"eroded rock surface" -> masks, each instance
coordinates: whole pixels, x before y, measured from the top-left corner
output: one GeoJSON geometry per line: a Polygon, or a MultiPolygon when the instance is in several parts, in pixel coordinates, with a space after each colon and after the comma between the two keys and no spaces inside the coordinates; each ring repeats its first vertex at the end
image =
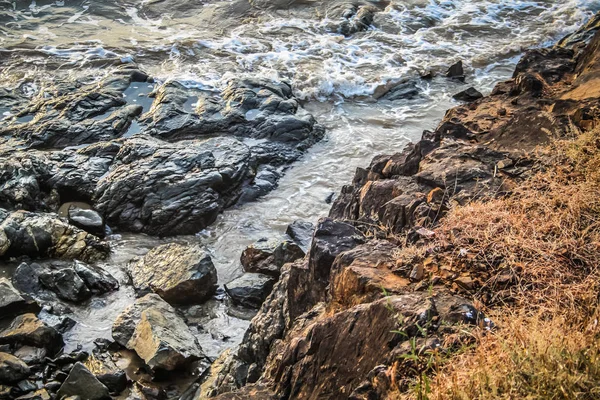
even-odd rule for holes
{"type": "Polygon", "coordinates": [[[67,259],[78,259],[86,261],[91,261],[105,258],[109,251],[108,245],[99,238],[77,228],[60,219],[55,215],[18,211],[10,213],[0,209],[0,258],[9,257],[16,257],[26,255],[30,257],[47,257],[67,259]]]}
{"type": "Polygon", "coordinates": [[[138,300],[124,311],[115,321],[113,325],[113,337],[117,343],[136,352],[152,370],[165,370],[170,371],[187,366],[192,362],[205,357],[200,346],[186,324],[171,306],[155,294],[148,294],[138,300]]]}

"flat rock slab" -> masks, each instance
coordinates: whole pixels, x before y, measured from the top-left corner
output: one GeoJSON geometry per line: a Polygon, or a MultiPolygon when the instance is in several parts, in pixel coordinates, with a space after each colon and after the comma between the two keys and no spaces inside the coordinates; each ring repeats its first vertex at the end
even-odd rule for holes
{"type": "Polygon", "coordinates": [[[187,246],[176,244],[166,244],[155,248],[138,261],[130,265],[130,273],[134,285],[138,290],[155,292],[170,304],[200,304],[206,300],[215,293],[217,286],[217,272],[208,253],[198,246],[187,246]]]}

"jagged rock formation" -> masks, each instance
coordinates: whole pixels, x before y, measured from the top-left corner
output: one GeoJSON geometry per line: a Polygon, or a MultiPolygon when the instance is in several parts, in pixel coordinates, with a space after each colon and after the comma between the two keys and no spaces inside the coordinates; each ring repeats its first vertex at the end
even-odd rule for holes
{"type": "MultiPolygon", "coordinates": [[[[134,103],[137,84],[151,85],[152,80],[139,70],[123,68],[92,86],[73,83],[69,91],[47,98],[36,98],[23,108],[34,119],[21,123],[18,118],[1,128],[2,135],[10,137],[0,151],[0,206],[12,210],[22,209],[33,212],[56,212],[61,204],[76,201],[88,202],[110,226],[126,231],[162,235],[193,234],[210,225],[221,211],[239,201],[250,201],[273,190],[288,164],[298,159],[305,150],[323,137],[324,130],[311,115],[302,110],[289,85],[261,80],[234,80],[219,94],[189,89],[172,82],[156,85],[152,94],[141,93],[140,104],[134,103]]],[[[102,223],[98,221],[90,228],[93,233],[103,236],[102,223]]]]}
{"type": "MultiPolygon", "coordinates": [[[[457,333],[456,324],[471,324],[490,329],[494,325],[467,300],[485,278],[485,271],[474,271],[468,276],[455,274],[451,265],[439,265],[437,258],[420,255],[410,259],[398,259],[395,254],[402,246],[388,233],[400,233],[418,246],[436,233],[431,229],[452,204],[463,204],[474,199],[485,199],[509,193],[514,184],[531,175],[539,165],[531,150],[556,138],[566,137],[574,130],[585,132],[595,126],[600,117],[597,105],[600,94],[595,83],[599,74],[600,34],[596,34],[589,45],[532,50],[525,54],[517,66],[512,80],[498,84],[491,95],[450,110],[434,132],[425,132],[421,141],[410,145],[401,153],[375,157],[368,169],[359,168],[352,184],[344,188],[331,209],[330,219],[321,220],[315,231],[311,250],[305,259],[282,267],[279,281],[253,321],[240,348],[222,356],[195,398],[241,399],[245,398],[268,399],[293,398],[363,399],[384,398],[388,391],[411,374],[398,360],[411,351],[410,339],[427,349],[451,346],[444,339],[457,333]]],[[[574,43],[569,38],[561,43],[574,43]]]]}

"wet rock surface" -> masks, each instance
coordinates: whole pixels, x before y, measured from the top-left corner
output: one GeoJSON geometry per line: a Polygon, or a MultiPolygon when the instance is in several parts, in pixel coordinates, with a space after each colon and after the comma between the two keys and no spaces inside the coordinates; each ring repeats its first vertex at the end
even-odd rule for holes
{"type": "Polygon", "coordinates": [[[82,363],[78,362],[72,369],[64,382],[61,386],[57,393],[58,398],[63,398],[73,396],[80,396],[78,397],[92,400],[101,400],[110,399],[109,391],[107,387],[102,384],[82,363]]]}
{"type": "Polygon", "coordinates": [[[111,226],[127,231],[163,235],[193,234],[211,224],[222,210],[240,201],[249,201],[267,193],[275,187],[286,165],[298,159],[307,148],[323,138],[324,130],[311,115],[301,109],[289,85],[262,80],[234,80],[219,94],[189,89],[173,82],[156,86],[144,105],[130,104],[124,100],[136,81],[150,85],[148,75],[126,66],[94,85],[78,87],[60,97],[33,101],[29,107],[36,116],[28,124],[9,124],[1,133],[25,141],[27,146],[45,148],[50,151],[22,150],[0,151],[0,205],[10,210],[23,209],[34,212],[57,211],[59,204],[75,200],[89,202],[99,214],[85,210],[72,210],[68,216],[72,224],[100,237],[104,236],[103,220],[111,226]],[[139,116],[133,132],[128,131],[133,120],[139,116]]]}
{"type": "Polygon", "coordinates": [[[0,319],[15,316],[22,313],[39,311],[39,307],[35,302],[30,299],[26,299],[17,291],[9,280],[5,278],[0,278],[0,319]]]}
{"type": "Polygon", "coordinates": [[[281,267],[286,263],[292,262],[300,258],[304,257],[305,253],[297,244],[287,240],[277,240],[261,239],[244,250],[240,260],[243,267],[246,272],[265,274],[275,277],[279,276],[281,267]]]}
{"type": "Polygon", "coordinates": [[[199,344],[183,320],[170,305],[155,294],[149,294],[137,300],[118,317],[113,326],[113,336],[116,342],[123,346],[136,352],[152,370],[163,370],[170,371],[184,367],[196,360],[203,359],[204,355],[199,344]]]}
{"type": "Polygon", "coordinates": [[[77,303],[88,299],[94,295],[99,295],[119,289],[119,283],[114,277],[100,267],[91,265],[78,261],[69,262],[61,261],[51,261],[38,263],[23,263],[18,266],[13,276],[13,283],[18,290],[44,303],[51,302],[54,294],[61,299],[77,303]]]}
{"type": "Polygon", "coordinates": [[[0,344],[6,344],[12,346],[26,345],[46,349],[50,355],[54,354],[60,350],[64,343],[61,335],[53,328],[48,326],[34,315],[30,313],[21,315],[14,319],[7,328],[0,331],[0,344]]]}
{"type": "Polygon", "coordinates": [[[80,259],[86,261],[91,261],[105,258],[109,251],[108,245],[100,239],[65,222],[53,214],[46,214],[17,211],[10,213],[0,209],[0,257],[16,257],[26,255],[32,257],[48,257],[68,259],[80,259]]]}
{"type": "Polygon", "coordinates": [[[159,295],[170,304],[200,304],[209,298],[215,293],[217,286],[217,273],[209,255],[198,246],[184,246],[176,244],[166,244],[153,249],[145,256],[137,262],[131,263],[130,272],[134,286],[141,292],[153,291],[159,295]]]}
{"type": "Polygon", "coordinates": [[[11,355],[7,353],[0,352],[0,383],[12,383],[17,382],[29,376],[31,371],[27,364],[18,358],[11,355]]]}
{"type": "Polygon", "coordinates": [[[264,274],[256,273],[245,273],[244,275],[226,284],[225,285],[225,290],[235,304],[237,304],[252,308],[259,308],[260,306],[272,290],[275,279],[272,277],[264,274]]]}

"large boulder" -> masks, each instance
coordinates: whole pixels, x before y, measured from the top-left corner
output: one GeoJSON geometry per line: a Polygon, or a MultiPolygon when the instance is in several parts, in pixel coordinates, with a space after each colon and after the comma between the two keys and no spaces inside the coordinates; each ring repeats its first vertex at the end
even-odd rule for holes
{"type": "Polygon", "coordinates": [[[9,326],[0,332],[0,344],[19,345],[26,345],[44,348],[53,354],[60,350],[64,344],[62,336],[53,328],[48,326],[33,314],[24,314],[14,319],[9,326]]]}
{"type": "Polygon", "coordinates": [[[109,252],[109,246],[98,238],[67,223],[52,214],[45,214],[17,211],[10,214],[0,211],[0,257],[16,257],[26,255],[30,257],[47,257],[67,259],[79,259],[85,261],[90,261],[105,258],[109,252]]]}
{"type": "Polygon", "coordinates": [[[71,370],[68,376],[60,388],[57,393],[58,399],[73,396],[78,396],[82,399],[95,400],[106,400],[111,399],[108,388],[99,381],[81,362],[77,362],[71,370]]]}
{"type": "Polygon", "coordinates": [[[172,304],[200,304],[216,292],[217,284],[217,272],[208,253],[199,247],[195,246],[186,246],[178,244],[166,244],[154,248],[142,258],[130,265],[130,273],[134,286],[142,292],[152,291],[160,295],[163,299],[172,304]]]}
{"type": "Polygon", "coordinates": [[[113,337],[117,343],[136,352],[152,370],[165,370],[170,371],[181,368],[196,360],[204,358],[200,345],[183,320],[172,307],[156,294],[148,294],[138,300],[119,315],[113,325],[113,337]]]}
{"type": "Polygon", "coordinates": [[[272,277],[267,275],[256,273],[245,273],[240,277],[235,279],[224,286],[227,293],[236,305],[237,304],[252,308],[259,308],[270,293],[276,280],[272,277]]]}
{"type": "Polygon", "coordinates": [[[8,353],[0,352],[0,383],[12,383],[17,382],[28,377],[31,371],[25,362],[14,356],[8,353]]]}
{"type": "Polygon", "coordinates": [[[24,299],[18,291],[17,291],[9,280],[5,278],[0,278],[0,319],[17,315],[23,313],[39,311],[39,306],[35,302],[24,299]]]}

